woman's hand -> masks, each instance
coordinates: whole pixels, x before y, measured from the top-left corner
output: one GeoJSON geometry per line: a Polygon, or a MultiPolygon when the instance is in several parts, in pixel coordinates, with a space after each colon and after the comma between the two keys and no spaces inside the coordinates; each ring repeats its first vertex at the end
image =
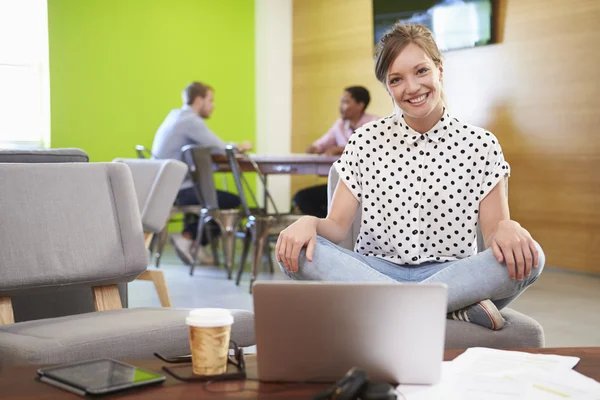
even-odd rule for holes
{"type": "Polygon", "coordinates": [[[276,249],[276,257],[277,261],[282,262],[287,270],[294,272],[298,272],[298,261],[300,252],[303,247],[307,246],[306,255],[306,259],[311,262],[316,244],[317,228],[318,218],[309,216],[304,216],[281,232],[278,238],[276,249]]]}
{"type": "Polygon", "coordinates": [[[497,260],[501,263],[505,262],[507,266],[510,278],[521,280],[525,277],[529,277],[533,268],[538,268],[538,251],[534,241],[528,231],[521,227],[521,225],[515,221],[509,220],[502,220],[498,224],[490,239],[490,245],[497,260]]]}

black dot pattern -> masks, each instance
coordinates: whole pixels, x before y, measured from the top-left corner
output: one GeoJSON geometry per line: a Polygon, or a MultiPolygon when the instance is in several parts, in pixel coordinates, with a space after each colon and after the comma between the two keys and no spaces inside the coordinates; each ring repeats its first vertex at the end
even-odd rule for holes
{"type": "Polygon", "coordinates": [[[431,130],[422,134],[413,130],[405,123],[402,115],[392,115],[364,125],[353,133],[341,157],[335,164],[338,175],[361,204],[361,228],[354,249],[361,254],[383,258],[398,264],[418,264],[432,261],[436,262],[451,261],[468,257],[477,253],[476,233],[478,222],[479,204],[503,177],[511,175],[496,136],[482,129],[462,122],[444,112],[443,116],[431,130]]]}

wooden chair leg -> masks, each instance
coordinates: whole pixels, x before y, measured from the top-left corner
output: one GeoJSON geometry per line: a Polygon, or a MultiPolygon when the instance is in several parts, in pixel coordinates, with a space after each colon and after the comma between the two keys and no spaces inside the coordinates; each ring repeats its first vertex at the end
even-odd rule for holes
{"type": "Polygon", "coordinates": [[[172,307],[168,290],[163,271],[157,270],[145,270],[137,279],[139,280],[152,281],[154,284],[162,307],[172,307]]]}
{"type": "Polygon", "coordinates": [[[144,235],[144,237],[146,249],[150,249],[150,244],[151,244],[154,233],[150,232],[145,232],[144,235]]]}
{"type": "Polygon", "coordinates": [[[96,311],[104,311],[108,310],[121,309],[122,307],[121,299],[119,293],[118,287],[115,283],[114,285],[101,286],[93,288],[93,292],[95,308],[96,311]]]}
{"type": "Polygon", "coordinates": [[[0,326],[4,325],[13,324],[14,322],[14,317],[11,298],[9,297],[2,297],[0,300],[0,326]]]}

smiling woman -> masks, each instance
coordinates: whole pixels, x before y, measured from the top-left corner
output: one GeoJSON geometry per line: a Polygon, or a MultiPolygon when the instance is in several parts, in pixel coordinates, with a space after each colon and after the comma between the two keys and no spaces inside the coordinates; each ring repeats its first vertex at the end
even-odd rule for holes
{"type": "Polygon", "coordinates": [[[544,254],[527,230],[510,218],[504,180],[509,176],[510,168],[494,135],[485,129],[460,121],[445,110],[442,94],[443,69],[440,53],[430,31],[422,25],[396,25],[382,37],[376,57],[376,76],[385,87],[395,105],[395,113],[364,125],[355,131],[335,167],[340,177],[326,218],[304,217],[281,232],[277,245],[277,257],[284,272],[293,279],[308,280],[444,283],[448,288],[448,317],[497,330],[503,327],[504,322],[499,310],[506,306],[536,280],[544,265],[544,254]],[[345,238],[360,206],[362,221],[353,252],[335,245],[345,238]],[[477,228],[481,228],[487,250],[477,248],[477,228]]]}

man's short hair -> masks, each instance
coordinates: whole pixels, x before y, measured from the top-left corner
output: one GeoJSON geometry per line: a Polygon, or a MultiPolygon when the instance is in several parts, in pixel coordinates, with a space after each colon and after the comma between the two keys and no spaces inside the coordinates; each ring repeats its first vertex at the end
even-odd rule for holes
{"type": "Polygon", "coordinates": [[[185,87],[182,93],[182,99],[183,103],[187,105],[191,105],[197,96],[204,98],[209,90],[210,92],[214,89],[207,85],[200,82],[192,82],[185,87]]]}
{"type": "Polygon", "coordinates": [[[369,92],[365,87],[359,86],[352,86],[344,89],[346,92],[350,93],[351,97],[357,102],[360,103],[360,102],[364,103],[364,107],[363,111],[365,111],[369,104],[370,100],[370,96],[369,92]]]}

